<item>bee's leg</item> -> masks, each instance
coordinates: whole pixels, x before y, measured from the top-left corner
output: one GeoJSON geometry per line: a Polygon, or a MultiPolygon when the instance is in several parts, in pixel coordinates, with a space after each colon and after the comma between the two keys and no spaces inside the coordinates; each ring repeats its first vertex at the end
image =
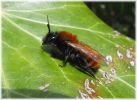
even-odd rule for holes
{"type": "Polygon", "coordinates": [[[67,64],[69,57],[70,59],[71,50],[69,48],[65,50],[65,60],[63,61],[63,65],[61,65],[59,66],[63,67],[67,64]]]}
{"type": "Polygon", "coordinates": [[[87,61],[84,57],[79,54],[76,55],[77,62],[80,67],[86,66],[88,62],[87,61]]]}
{"type": "MultiPolygon", "coordinates": [[[[90,67],[91,66],[78,66],[77,68],[84,73],[87,74],[92,77],[95,78],[95,77],[94,73],[90,67]]],[[[81,64],[80,60],[76,61],[81,64]]]]}
{"type": "Polygon", "coordinates": [[[75,67],[84,73],[87,74],[88,74],[88,75],[93,77],[93,75],[92,75],[88,73],[87,73],[87,69],[86,69],[88,66],[86,66],[87,62],[87,60],[83,58],[85,57],[83,57],[79,54],[75,54],[76,60],[76,61],[77,66],[75,67]],[[86,67],[86,68],[85,68],[85,67],[86,67]]]}
{"type": "Polygon", "coordinates": [[[86,65],[88,64],[88,63],[86,59],[80,55],[77,55],[77,62],[80,64],[78,64],[81,71],[95,78],[95,74],[92,69],[91,66],[86,65]]]}
{"type": "Polygon", "coordinates": [[[84,66],[84,69],[95,78],[95,74],[92,68],[90,67],[92,66],[84,66]]]}
{"type": "Polygon", "coordinates": [[[87,70],[88,69],[90,69],[90,66],[84,66],[83,68],[87,70]]]}
{"type": "Polygon", "coordinates": [[[67,64],[69,56],[67,56],[69,55],[65,56],[65,60],[64,60],[62,65],[58,65],[62,67],[63,67],[67,64]]]}
{"type": "Polygon", "coordinates": [[[63,62],[63,66],[65,66],[66,65],[68,61],[69,55],[67,55],[66,57],[65,55],[65,60],[63,62]]]}

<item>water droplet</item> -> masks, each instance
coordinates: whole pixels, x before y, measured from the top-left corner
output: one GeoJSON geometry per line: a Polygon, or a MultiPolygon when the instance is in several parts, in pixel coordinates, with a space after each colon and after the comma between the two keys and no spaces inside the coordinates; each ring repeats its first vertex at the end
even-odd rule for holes
{"type": "Polygon", "coordinates": [[[85,81],[85,87],[88,87],[89,85],[89,80],[87,78],[85,81]]]}
{"type": "Polygon", "coordinates": [[[95,89],[94,91],[90,86],[89,88],[89,80],[87,78],[85,81],[85,90],[90,94],[95,93],[95,89]]]}
{"type": "Polygon", "coordinates": [[[112,67],[108,75],[107,71],[106,73],[105,71],[102,75],[103,77],[102,81],[103,80],[105,84],[108,84],[112,82],[112,80],[113,82],[116,76],[116,70],[113,68],[112,67]]]}
{"type": "Polygon", "coordinates": [[[109,80],[109,76],[107,72],[103,72],[102,74],[103,78],[103,81],[106,83],[104,84],[108,84],[110,81],[109,80]]]}
{"type": "Polygon", "coordinates": [[[112,62],[112,60],[113,60],[111,55],[109,55],[105,57],[107,65],[108,64],[112,62]]]}
{"type": "Polygon", "coordinates": [[[111,68],[111,74],[115,75],[116,74],[116,70],[113,68],[111,68]]]}
{"type": "Polygon", "coordinates": [[[90,97],[88,96],[89,95],[82,92],[79,90],[80,96],[81,94],[82,99],[90,99],[90,97]]]}
{"type": "Polygon", "coordinates": [[[114,81],[114,77],[111,73],[110,76],[109,80],[111,81],[114,81]]]}
{"type": "Polygon", "coordinates": [[[108,76],[107,72],[103,72],[102,76],[104,77],[102,78],[107,78],[108,80],[108,76]]]}
{"type": "Polygon", "coordinates": [[[118,50],[117,49],[117,54],[120,59],[123,59],[124,58],[122,53],[118,50]]]}
{"type": "Polygon", "coordinates": [[[132,58],[132,54],[130,50],[128,50],[127,48],[126,53],[127,58],[132,58]]]}

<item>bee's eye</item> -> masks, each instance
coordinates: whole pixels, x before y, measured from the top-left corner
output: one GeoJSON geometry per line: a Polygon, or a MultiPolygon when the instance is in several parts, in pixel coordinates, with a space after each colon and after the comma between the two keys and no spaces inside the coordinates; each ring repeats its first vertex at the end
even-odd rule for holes
{"type": "Polygon", "coordinates": [[[52,37],[51,40],[54,40],[55,38],[56,37],[52,37]]]}
{"type": "Polygon", "coordinates": [[[48,39],[50,40],[48,41],[53,42],[55,39],[55,37],[52,37],[48,39]]]}

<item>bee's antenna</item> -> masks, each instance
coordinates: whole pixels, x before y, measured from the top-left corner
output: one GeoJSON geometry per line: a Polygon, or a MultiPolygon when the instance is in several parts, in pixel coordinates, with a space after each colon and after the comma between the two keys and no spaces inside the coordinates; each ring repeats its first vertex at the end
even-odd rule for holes
{"type": "Polygon", "coordinates": [[[50,34],[51,30],[50,32],[50,26],[48,16],[47,14],[47,21],[48,23],[47,26],[50,34]]]}

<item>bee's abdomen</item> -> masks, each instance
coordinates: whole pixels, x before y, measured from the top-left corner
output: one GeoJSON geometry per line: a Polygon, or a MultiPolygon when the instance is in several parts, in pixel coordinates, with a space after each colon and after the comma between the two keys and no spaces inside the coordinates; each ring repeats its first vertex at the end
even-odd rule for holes
{"type": "Polygon", "coordinates": [[[94,69],[98,69],[100,66],[101,65],[97,62],[93,60],[92,59],[89,63],[89,66],[94,69]]]}

